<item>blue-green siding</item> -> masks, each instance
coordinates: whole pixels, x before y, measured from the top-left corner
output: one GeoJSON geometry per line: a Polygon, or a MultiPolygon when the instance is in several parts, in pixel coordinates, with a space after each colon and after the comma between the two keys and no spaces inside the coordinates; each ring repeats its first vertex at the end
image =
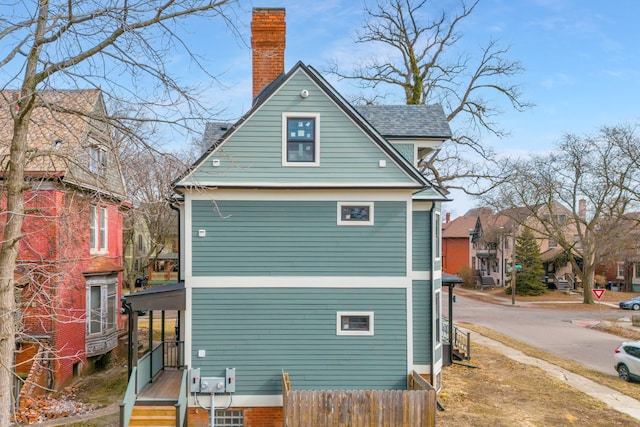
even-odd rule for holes
{"type": "Polygon", "coordinates": [[[192,366],[202,369],[201,376],[224,376],[224,368],[236,367],[236,393],[246,395],[275,395],[281,393],[281,370],[289,373],[294,388],[305,390],[330,389],[405,389],[407,370],[407,339],[406,291],[401,289],[240,288],[193,289],[192,344],[192,366]],[[336,311],[374,311],[374,336],[336,336],[336,311]],[[196,355],[200,349],[206,350],[206,357],[200,358],[196,355]]]}
{"type": "Polygon", "coordinates": [[[413,144],[393,144],[394,148],[408,161],[412,164],[414,164],[414,148],[415,148],[413,144]]]}
{"type": "Polygon", "coordinates": [[[432,267],[431,263],[432,245],[432,232],[431,211],[417,211],[413,213],[412,250],[413,254],[412,261],[414,271],[430,271],[432,267]]]}
{"type": "Polygon", "coordinates": [[[432,296],[430,282],[425,280],[414,280],[412,286],[413,320],[413,354],[414,364],[421,365],[427,365],[431,363],[432,335],[432,296]]]}
{"type": "Polygon", "coordinates": [[[406,202],[374,201],[374,226],[355,226],[337,225],[337,201],[215,201],[197,200],[192,203],[192,271],[195,276],[406,276],[406,202]],[[198,230],[206,230],[206,237],[198,237],[198,230]]]}
{"type": "Polygon", "coordinates": [[[386,167],[379,168],[379,160],[389,160],[389,156],[368,136],[360,130],[348,116],[300,70],[227,139],[220,147],[198,166],[194,172],[180,183],[196,185],[203,182],[223,185],[231,183],[241,184],[256,183],[263,185],[269,182],[316,185],[320,183],[349,183],[355,185],[396,184],[416,187],[416,182],[392,161],[387,161],[386,167]],[[320,143],[319,166],[305,167],[282,166],[282,112],[320,114],[320,143]],[[301,89],[309,90],[310,95],[305,100],[299,96],[301,89]],[[218,159],[220,163],[216,168],[212,166],[212,159],[218,159]]]}

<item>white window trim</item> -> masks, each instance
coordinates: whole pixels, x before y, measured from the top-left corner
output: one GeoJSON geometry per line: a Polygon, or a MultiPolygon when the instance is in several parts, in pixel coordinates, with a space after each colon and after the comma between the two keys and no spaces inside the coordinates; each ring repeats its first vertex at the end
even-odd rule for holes
{"type": "Polygon", "coordinates": [[[434,324],[433,333],[433,340],[435,343],[435,348],[438,348],[442,346],[443,338],[443,334],[442,327],[443,323],[442,302],[442,292],[440,288],[434,292],[433,326],[434,324]],[[438,332],[438,328],[440,329],[438,332]]]}
{"type": "Polygon", "coordinates": [[[435,212],[434,217],[434,225],[433,234],[435,238],[433,239],[434,243],[434,248],[433,246],[434,254],[434,260],[440,260],[442,256],[442,239],[441,216],[441,212],[435,212]]]}
{"type": "Polygon", "coordinates": [[[305,167],[315,167],[320,166],[320,114],[316,113],[292,112],[282,112],[282,166],[305,167]],[[287,129],[287,120],[291,118],[313,118],[315,122],[314,137],[314,162],[291,162],[287,161],[288,140],[287,129]]]}
{"type": "Polygon", "coordinates": [[[104,278],[97,278],[92,280],[88,280],[86,284],[86,336],[98,336],[115,331],[118,327],[118,302],[117,279],[112,279],[104,280],[104,278]],[[91,289],[94,287],[100,287],[100,330],[96,332],[91,332],[92,313],[91,302],[91,289]],[[109,286],[113,284],[115,291],[114,321],[115,320],[113,327],[109,328],[109,321],[108,302],[110,294],[109,293],[109,286]]]}
{"type": "Polygon", "coordinates": [[[374,336],[374,311],[359,312],[343,311],[337,311],[336,314],[336,335],[343,336],[374,336]],[[352,330],[342,330],[341,326],[342,322],[341,321],[342,317],[347,317],[349,316],[365,316],[369,317],[369,330],[365,331],[357,330],[358,331],[352,330]]]}
{"type": "Polygon", "coordinates": [[[108,252],[108,220],[107,207],[93,204],[89,206],[93,216],[93,221],[90,220],[90,234],[93,233],[94,241],[90,248],[90,254],[103,254],[108,252]],[[104,220],[104,240],[102,237],[102,226],[104,220]]]}
{"type": "Polygon", "coordinates": [[[337,202],[337,225],[360,226],[369,226],[374,225],[374,202],[337,202]],[[345,206],[365,206],[369,208],[369,219],[366,221],[352,221],[342,220],[342,208],[345,206]]]}

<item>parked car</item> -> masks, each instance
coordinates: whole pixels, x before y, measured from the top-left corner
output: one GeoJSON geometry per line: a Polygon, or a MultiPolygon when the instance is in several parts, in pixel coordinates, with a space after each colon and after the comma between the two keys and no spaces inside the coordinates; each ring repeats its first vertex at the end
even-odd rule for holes
{"type": "Polygon", "coordinates": [[[615,368],[620,378],[626,381],[640,381],[640,341],[633,342],[623,342],[614,352],[615,368]]]}
{"type": "Polygon", "coordinates": [[[624,301],[620,301],[619,306],[620,308],[625,309],[640,310],[640,296],[636,296],[632,298],[624,301]]]}

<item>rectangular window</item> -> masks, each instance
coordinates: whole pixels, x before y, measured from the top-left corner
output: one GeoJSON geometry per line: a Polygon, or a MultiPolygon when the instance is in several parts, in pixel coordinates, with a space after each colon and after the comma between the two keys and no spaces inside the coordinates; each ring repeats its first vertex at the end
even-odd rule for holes
{"type": "Polygon", "coordinates": [[[337,223],[339,225],[374,225],[374,202],[357,202],[359,203],[338,202],[337,223]]]}
{"type": "Polygon", "coordinates": [[[102,321],[101,298],[101,286],[91,286],[90,291],[90,324],[89,333],[91,334],[100,333],[102,330],[102,321]]]}
{"type": "Polygon", "coordinates": [[[550,238],[549,241],[549,248],[556,248],[557,246],[557,240],[555,239],[550,238]]]}
{"type": "Polygon", "coordinates": [[[434,252],[435,258],[441,258],[441,218],[440,213],[435,213],[434,223],[434,234],[435,238],[434,247],[435,245],[434,252]]]}
{"type": "Polygon", "coordinates": [[[98,248],[97,243],[98,239],[97,234],[97,227],[98,229],[97,220],[98,216],[97,212],[97,208],[95,205],[91,205],[90,208],[90,246],[91,250],[97,250],[98,248]]]}
{"type": "Polygon", "coordinates": [[[107,283],[88,286],[88,297],[87,306],[89,310],[87,314],[88,322],[88,334],[96,334],[110,332],[117,328],[117,314],[118,310],[117,299],[117,282],[111,281],[107,283]]]}
{"type": "Polygon", "coordinates": [[[283,113],[283,165],[292,166],[319,166],[319,114],[297,113],[283,113]]]}
{"type": "Polygon", "coordinates": [[[106,176],[106,168],[107,164],[106,157],[106,152],[104,149],[97,147],[90,147],[90,158],[89,169],[91,173],[96,174],[102,176],[106,176]]]}
{"type": "Polygon", "coordinates": [[[442,331],[441,330],[442,326],[441,325],[441,294],[439,291],[435,293],[434,305],[435,304],[434,310],[435,338],[435,342],[438,346],[441,342],[442,331]]]}
{"type": "Polygon", "coordinates": [[[635,278],[640,278],[640,263],[636,263],[634,264],[635,274],[635,278]]]}
{"type": "Polygon", "coordinates": [[[336,323],[336,331],[337,335],[364,336],[370,336],[374,335],[374,312],[337,312],[336,323]]]}
{"type": "Polygon", "coordinates": [[[95,205],[90,205],[90,248],[91,252],[106,252],[107,249],[108,237],[107,207],[99,207],[95,205]]]}
{"type": "Polygon", "coordinates": [[[624,263],[618,263],[617,266],[617,279],[623,279],[625,276],[625,267],[624,263]]]}

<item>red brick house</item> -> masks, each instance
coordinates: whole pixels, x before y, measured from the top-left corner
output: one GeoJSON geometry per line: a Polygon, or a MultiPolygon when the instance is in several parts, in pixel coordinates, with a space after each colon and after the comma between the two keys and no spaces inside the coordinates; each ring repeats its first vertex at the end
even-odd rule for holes
{"type": "Polygon", "coordinates": [[[460,273],[463,268],[470,268],[471,264],[470,245],[471,238],[469,232],[475,228],[477,219],[477,215],[465,215],[450,221],[450,214],[447,213],[445,222],[442,225],[442,269],[443,273],[456,274],[460,273]]]}
{"type": "MultiPolygon", "coordinates": [[[[16,382],[16,390],[29,377],[21,394],[38,392],[31,382],[54,389],[62,387],[91,367],[103,363],[117,345],[119,332],[124,324],[119,312],[122,283],[122,236],[123,210],[128,207],[124,181],[117,159],[113,152],[112,133],[105,121],[106,109],[101,91],[97,90],[43,91],[39,95],[40,106],[34,110],[28,135],[29,155],[26,164],[25,218],[15,274],[17,313],[16,373],[21,380],[16,382]]],[[[1,91],[0,99],[0,171],[6,170],[13,126],[9,112],[18,96],[17,92],[1,91]]],[[[2,192],[0,208],[0,232],[5,222],[6,198],[2,192]]]]}

